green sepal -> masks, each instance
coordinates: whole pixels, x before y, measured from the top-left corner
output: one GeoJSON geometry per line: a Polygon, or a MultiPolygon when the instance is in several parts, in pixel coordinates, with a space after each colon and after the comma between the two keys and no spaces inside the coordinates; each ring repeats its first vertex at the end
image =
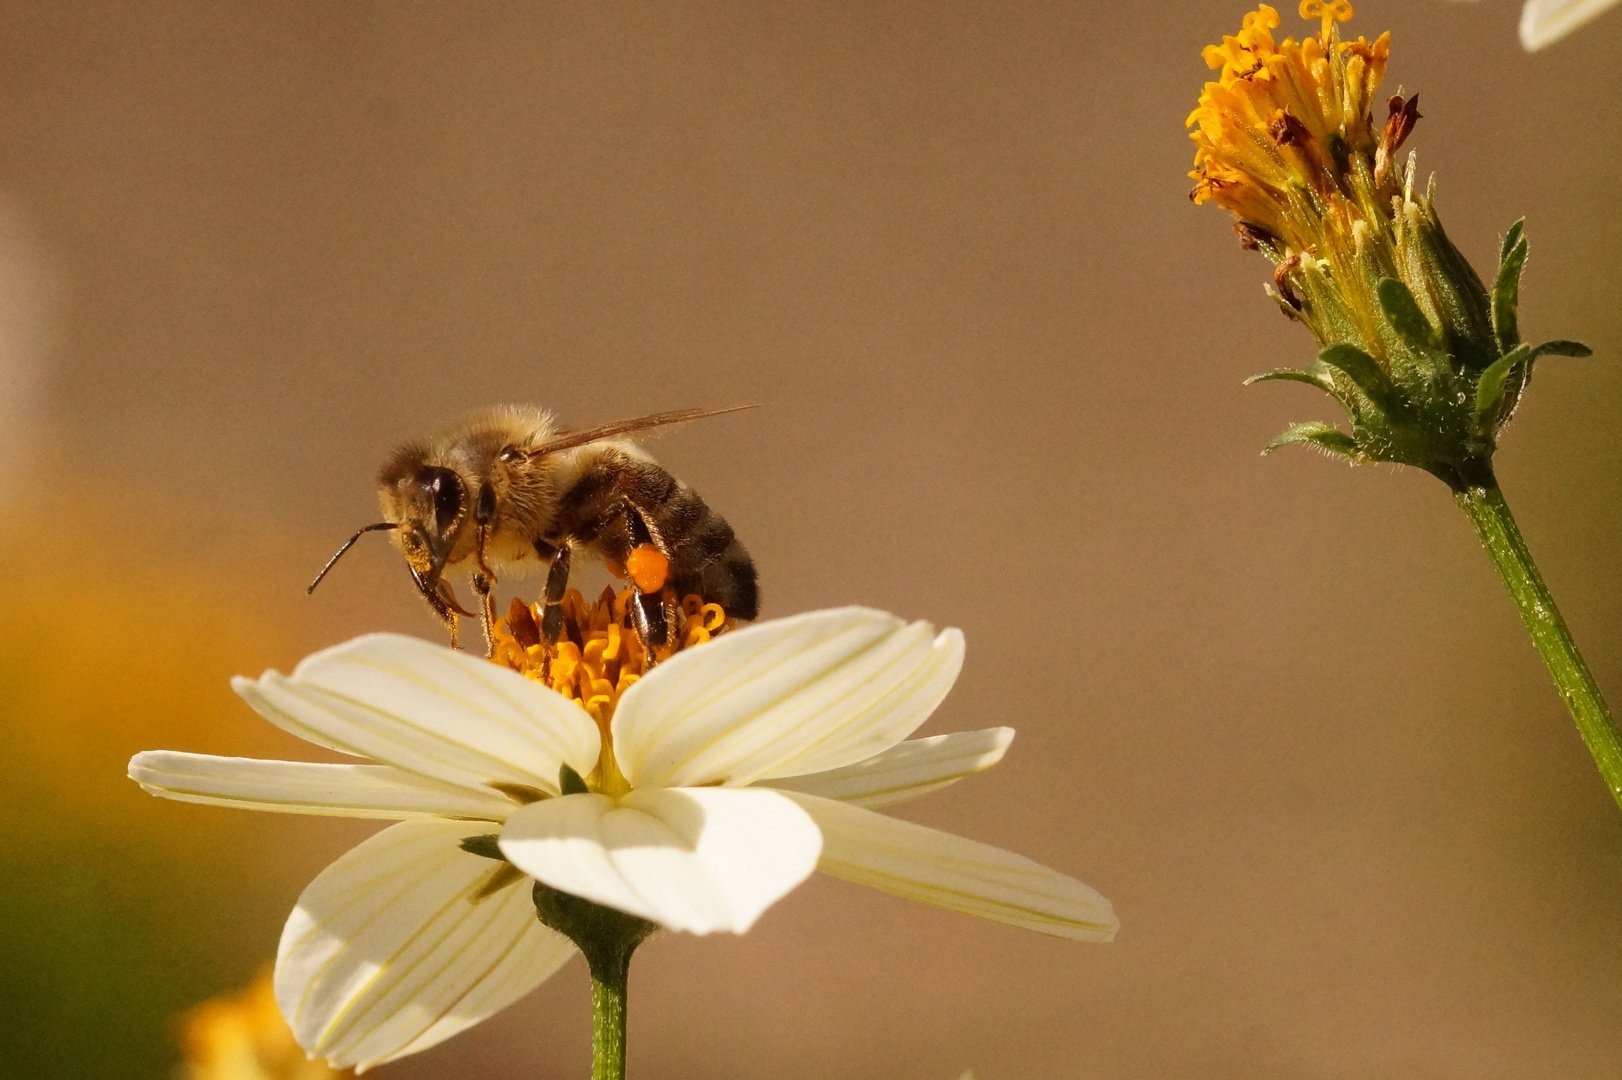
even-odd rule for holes
{"type": "Polygon", "coordinates": [[[1378,283],[1377,293],[1383,312],[1392,326],[1410,347],[1422,354],[1432,353],[1439,348],[1439,332],[1419,306],[1408,286],[1397,279],[1385,278],[1378,283]]]}
{"type": "Polygon", "coordinates": [[[1528,243],[1523,234],[1524,218],[1514,224],[1506,235],[1502,249],[1499,269],[1493,295],[1493,317],[1494,329],[1500,350],[1506,353],[1520,343],[1518,323],[1519,284],[1528,253],[1528,243]]]}
{"type": "Polygon", "coordinates": [[[467,837],[461,840],[459,846],[466,852],[489,859],[500,861],[506,860],[498,845],[498,834],[492,833],[467,837]]]}
{"type": "Polygon", "coordinates": [[[1554,340],[1540,345],[1531,351],[1533,356],[1552,355],[1571,357],[1588,357],[1593,355],[1592,349],[1584,344],[1578,342],[1566,340],[1554,340]]]}
{"type": "Polygon", "coordinates": [[[1308,384],[1326,390],[1330,389],[1322,378],[1314,375],[1307,371],[1292,369],[1278,369],[1251,376],[1244,381],[1245,386],[1268,381],[1294,381],[1308,384]]]}
{"type": "Polygon", "coordinates": [[[1505,236],[1501,245],[1500,264],[1504,262],[1521,240],[1524,232],[1524,217],[1512,224],[1505,236]]]}
{"type": "Polygon", "coordinates": [[[1520,345],[1501,357],[1486,368],[1478,381],[1476,395],[1476,413],[1478,418],[1487,416],[1497,405],[1502,397],[1507,379],[1516,365],[1529,360],[1535,355],[1526,345],[1520,345]]]}
{"type": "Polygon", "coordinates": [[[564,795],[583,794],[589,793],[590,789],[578,772],[566,763],[560,767],[559,783],[560,793],[564,795]]]}
{"type": "Polygon", "coordinates": [[[1328,424],[1320,422],[1307,422],[1293,425],[1270,442],[1263,450],[1264,456],[1284,446],[1297,443],[1309,443],[1334,454],[1354,459],[1360,456],[1357,444],[1353,438],[1328,424]]]}
{"type": "Polygon", "coordinates": [[[1318,358],[1321,363],[1345,374],[1379,411],[1389,414],[1398,410],[1401,403],[1397,389],[1390,377],[1369,354],[1353,345],[1343,343],[1330,346],[1321,351],[1318,358]]]}

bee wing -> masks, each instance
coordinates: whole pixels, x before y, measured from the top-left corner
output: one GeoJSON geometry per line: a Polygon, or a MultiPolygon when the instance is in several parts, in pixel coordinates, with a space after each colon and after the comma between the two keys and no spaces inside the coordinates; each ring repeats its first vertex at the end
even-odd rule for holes
{"type": "Polygon", "coordinates": [[[610,423],[582,431],[563,434],[526,452],[532,459],[609,438],[657,427],[758,408],[758,405],[741,405],[714,409],[687,409],[662,412],[610,423]]]}

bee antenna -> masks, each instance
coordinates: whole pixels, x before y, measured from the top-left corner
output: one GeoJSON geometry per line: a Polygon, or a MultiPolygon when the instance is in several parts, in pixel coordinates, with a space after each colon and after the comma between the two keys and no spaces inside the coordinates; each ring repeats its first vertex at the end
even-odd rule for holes
{"type": "Polygon", "coordinates": [[[398,527],[396,522],[380,522],[363,527],[347,540],[327,562],[307,588],[307,595],[311,594],[341,557],[366,533],[398,527]]]}

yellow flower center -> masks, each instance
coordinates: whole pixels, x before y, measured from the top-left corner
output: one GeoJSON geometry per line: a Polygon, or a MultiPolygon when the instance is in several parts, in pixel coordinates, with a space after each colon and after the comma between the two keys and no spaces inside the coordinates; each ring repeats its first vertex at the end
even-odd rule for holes
{"type": "Polygon", "coordinates": [[[1196,146],[1194,202],[1212,201],[1234,212],[1251,236],[1284,251],[1309,251],[1325,240],[1351,245],[1351,221],[1388,212],[1395,188],[1375,162],[1382,148],[1382,131],[1375,127],[1371,109],[1389,57],[1389,33],[1372,43],[1361,37],[1354,42],[1342,42],[1336,24],[1352,17],[1351,3],[1308,0],[1299,6],[1302,16],[1321,20],[1321,36],[1277,42],[1271,31],[1280,25],[1277,10],[1265,4],[1245,16],[1239,33],[1203,50],[1206,64],[1220,71],[1217,81],[1208,83],[1188,121],[1196,146]]]}
{"type": "Polygon", "coordinates": [[[562,602],[562,627],[557,644],[549,646],[541,638],[542,607],[514,599],[506,618],[497,620],[494,629],[495,648],[492,660],[541,683],[576,702],[595,720],[603,740],[597,769],[585,779],[590,789],[617,797],[630,790],[614,758],[611,729],[614,710],[623,693],[653,665],[735,627],[718,604],[705,604],[700,597],[691,594],[682,601],[672,625],[680,625],[669,644],[648,648],[636,629],[631,611],[632,589],[606,589],[595,603],[587,604],[578,590],[569,589],[562,602]]]}

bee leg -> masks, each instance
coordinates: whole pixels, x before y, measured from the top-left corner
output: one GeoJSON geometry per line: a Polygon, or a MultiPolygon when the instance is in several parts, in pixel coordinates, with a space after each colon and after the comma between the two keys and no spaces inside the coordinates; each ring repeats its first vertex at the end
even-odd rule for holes
{"type": "Polygon", "coordinates": [[[425,593],[429,598],[430,605],[447,628],[449,635],[449,644],[451,649],[456,650],[461,648],[459,636],[459,616],[457,612],[448,606],[444,599],[439,593],[425,593]]]}
{"type": "Polygon", "coordinates": [[[451,649],[460,649],[458,613],[466,614],[461,608],[448,584],[442,580],[432,583],[413,565],[407,564],[413,581],[433,612],[446,626],[449,632],[451,649]]]}
{"type": "Polygon", "coordinates": [[[479,617],[487,648],[486,659],[493,658],[495,650],[494,628],[495,614],[493,597],[494,581],[476,570],[472,578],[471,584],[480,601],[479,610],[479,617]]]}
{"type": "Polygon", "coordinates": [[[450,647],[454,650],[460,650],[460,620],[458,612],[459,605],[452,607],[454,603],[454,594],[450,594],[447,586],[442,581],[437,589],[430,597],[430,605],[445,624],[449,633],[450,647]]]}
{"type": "Polygon", "coordinates": [[[572,549],[566,541],[553,550],[544,592],[544,608],[540,626],[541,639],[549,648],[557,643],[561,634],[563,616],[562,603],[568,585],[572,549]]]}
{"type": "MultiPolygon", "coordinates": [[[[664,646],[669,640],[669,619],[664,602],[663,593],[664,581],[659,582],[659,588],[644,592],[633,579],[633,601],[631,605],[634,623],[648,650],[648,663],[652,666],[654,646],[664,646]]],[[[645,519],[637,507],[627,500],[624,505],[631,553],[645,545],[657,548],[645,519]]]]}
{"type": "Polygon", "coordinates": [[[475,556],[476,568],[471,579],[471,586],[480,599],[479,616],[487,648],[486,659],[492,659],[495,654],[495,642],[494,633],[495,613],[493,593],[497,578],[484,560],[484,544],[487,526],[482,522],[477,525],[475,556]]]}

